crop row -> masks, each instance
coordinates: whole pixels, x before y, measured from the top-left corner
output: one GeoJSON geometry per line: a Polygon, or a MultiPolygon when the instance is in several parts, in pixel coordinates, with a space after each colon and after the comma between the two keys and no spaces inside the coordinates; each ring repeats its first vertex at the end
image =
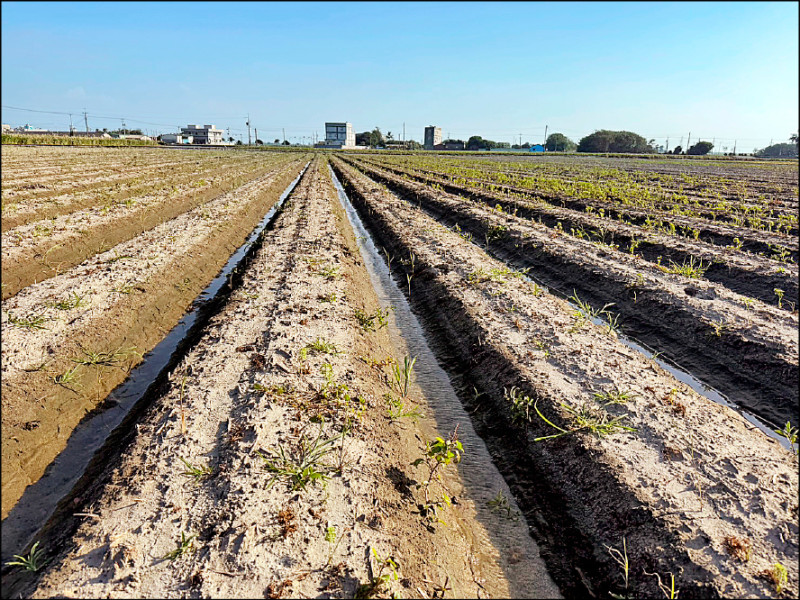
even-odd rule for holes
{"type": "Polygon", "coordinates": [[[50,461],[62,449],[70,432],[87,411],[94,409],[118,383],[124,380],[129,369],[140,361],[180,319],[189,306],[275,202],[303,165],[298,156],[292,161],[197,206],[186,208],[176,216],[166,201],[156,207],[153,224],[138,231],[129,230],[110,248],[76,257],[76,265],[30,286],[2,302],[2,324],[4,347],[2,362],[3,410],[3,516],[29,483],[36,481],[50,461]]]}
{"type": "MultiPolygon", "coordinates": [[[[567,179],[548,173],[535,173],[525,176],[515,176],[484,170],[463,161],[455,162],[449,159],[434,159],[430,157],[401,157],[404,166],[422,173],[437,173],[450,181],[477,188],[506,192],[534,194],[551,202],[575,200],[588,202],[596,207],[607,205],[606,209],[644,209],[661,213],[730,224],[759,231],[797,233],[797,216],[793,206],[785,209],[771,205],[766,198],[763,203],[732,202],[718,197],[711,203],[692,201],[687,195],[667,191],[625,180],[623,172],[619,172],[619,178],[594,179],[590,176],[580,179],[567,179]]],[[[383,163],[399,161],[400,157],[382,158],[383,163]]]]}
{"type": "Polygon", "coordinates": [[[534,526],[537,539],[544,540],[551,572],[569,573],[561,583],[566,595],[614,595],[657,596],[656,572],[668,583],[671,571],[675,590],[686,596],[733,595],[752,596],[773,593],[759,577],[760,570],[779,562],[792,570],[796,544],[792,500],[780,512],[772,509],[796,492],[797,474],[790,454],[755,430],[737,413],[702,397],[619,340],[610,327],[593,324],[584,304],[577,308],[544,290],[505,262],[491,258],[457,232],[445,228],[415,204],[429,204],[423,197],[401,199],[343,162],[334,161],[336,171],[395,274],[436,343],[468,406],[480,422],[479,429],[534,526]],[[735,562],[726,549],[726,540],[741,539],[752,552],[747,563],[735,562]],[[782,481],[783,489],[763,487],[769,477],[782,481]],[[752,503],[771,506],[770,511],[751,510],[752,503]],[[632,580],[620,578],[620,565],[627,576],[630,563],[632,580]],[[614,547],[622,558],[624,541],[624,564],[615,560],[614,547]],[[769,533],[783,531],[783,542],[769,533]]]}

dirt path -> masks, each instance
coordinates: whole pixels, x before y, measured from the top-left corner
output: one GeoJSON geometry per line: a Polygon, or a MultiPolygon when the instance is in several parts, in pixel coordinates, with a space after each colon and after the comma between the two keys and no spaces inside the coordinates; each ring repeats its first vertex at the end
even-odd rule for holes
{"type": "MultiPolygon", "coordinates": [[[[289,200],[235,296],[172,376],[168,390],[151,406],[115,468],[94,484],[81,511],[97,516],[85,518],[64,550],[35,582],[5,577],[4,588],[37,598],[64,594],[71,597],[283,597],[388,595],[434,597],[446,588],[457,597],[503,597],[511,595],[497,556],[475,516],[475,509],[462,492],[454,464],[446,469],[444,481],[454,504],[439,509],[446,526],[420,515],[422,467],[409,464],[420,455],[419,444],[432,433],[408,418],[389,419],[385,395],[391,393],[386,366],[395,353],[377,317],[379,308],[350,229],[324,166],[314,163],[289,200]],[[285,470],[312,441],[332,440],[310,470],[291,477],[285,470]],[[163,558],[180,547],[181,535],[192,539],[185,553],[163,558]],[[208,467],[209,473],[190,478],[183,460],[197,469],[208,467]]],[[[538,593],[549,598],[559,594],[543,573],[538,593]]],[[[419,398],[405,402],[424,409],[419,398]]],[[[438,495],[444,490],[435,481],[431,486],[438,495]]]]}
{"type": "Polygon", "coordinates": [[[797,524],[797,464],[794,456],[749,424],[740,415],[701,396],[573,310],[565,302],[546,293],[408,203],[381,190],[375,183],[337,161],[336,165],[357,208],[403,280],[407,278],[412,303],[435,336],[452,376],[460,380],[465,402],[483,424],[479,429],[532,522],[537,523],[537,537],[547,549],[548,566],[566,595],[625,594],[619,565],[605,548],[623,549],[624,538],[630,563],[630,590],[635,596],[658,597],[655,573],[666,583],[673,574],[681,597],[770,597],[776,590],[760,574],[779,562],[789,570],[788,597],[797,592],[798,529],[797,524]],[[742,543],[742,554],[735,553],[736,544],[742,543]]]}
{"type": "Polygon", "coordinates": [[[299,171],[303,163],[292,163],[275,173],[252,182],[151,229],[107,251],[90,258],[65,273],[29,287],[2,303],[2,420],[3,450],[2,510],[4,518],[27,486],[38,479],[63,446],[73,429],[85,414],[99,405],[114,387],[124,380],[130,368],[140,362],[142,355],[152,349],[183,315],[190,304],[219,271],[233,251],[240,246],[299,171]],[[33,314],[42,321],[35,327],[21,325],[30,322],[33,314]]]}

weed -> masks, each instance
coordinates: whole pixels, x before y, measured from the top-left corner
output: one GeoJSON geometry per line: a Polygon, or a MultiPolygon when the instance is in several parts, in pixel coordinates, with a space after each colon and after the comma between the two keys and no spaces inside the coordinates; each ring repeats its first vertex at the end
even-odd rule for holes
{"type": "Polygon", "coordinates": [[[458,425],[446,440],[438,436],[432,441],[427,442],[423,450],[424,456],[412,462],[412,466],[418,466],[423,463],[428,467],[427,478],[416,486],[424,490],[425,502],[421,507],[421,514],[425,515],[430,521],[444,523],[438,516],[438,510],[444,505],[450,505],[451,501],[448,495],[443,490],[441,499],[431,501],[430,495],[430,485],[435,479],[444,488],[441,482],[442,470],[452,463],[459,463],[464,450],[461,443],[458,439],[458,425]]]}
{"type": "Polygon", "coordinates": [[[36,329],[43,330],[47,328],[42,325],[47,319],[42,313],[36,314],[30,314],[24,317],[15,317],[9,312],[7,312],[8,319],[13,325],[21,328],[36,329]]]}
{"type": "Polygon", "coordinates": [[[414,407],[406,408],[406,404],[401,399],[397,398],[396,399],[390,391],[383,396],[387,400],[389,417],[393,420],[395,420],[406,417],[416,420],[419,418],[424,418],[424,414],[420,412],[414,407]]]}
{"type": "Polygon", "coordinates": [[[762,576],[772,581],[775,587],[776,593],[777,595],[781,595],[784,587],[788,581],[788,572],[785,566],[778,562],[770,569],[766,570],[761,573],[762,576]]]}
{"type": "Polygon", "coordinates": [[[606,392],[595,392],[594,395],[595,400],[605,405],[614,404],[624,404],[635,396],[635,394],[617,389],[606,392]]]}
{"type": "Polygon", "coordinates": [[[798,429],[791,425],[790,421],[787,421],[783,429],[781,430],[774,430],[777,434],[787,439],[795,450],[795,454],[800,453],[800,447],[795,447],[797,443],[798,435],[798,429]]]}
{"type": "Polygon", "coordinates": [[[487,506],[494,512],[501,514],[507,519],[515,522],[519,522],[519,514],[513,510],[508,500],[503,493],[501,489],[493,500],[487,501],[487,506]]]}
{"type": "Polygon", "coordinates": [[[306,489],[307,485],[326,480],[331,467],[323,463],[322,459],[333,450],[333,446],[337,440],[343,439],[344,433],[322,440],[323,429],[320,425],[319,433],[313,441],[303,435],[296,453],[292,456],[287,455],[283,447],[279,444],[277,456],[266,456],[259,451],[256,451],[266,464],[268,470],[275,474],[266,487],[271,487],[278,478],[286,478],[291,483],[291,490],[306,489]]]}
{"type": "Polygon", "coordinates": [[[316,274],[321,276],[329,280],[336,280],[342,276],[339,272],[339,267],[335,266],[328,266],[326,265],[315,272],[316,274]]]}
{"type": "Polygon", "coordinates": [[[121,294],[128,295],[132,293],[135,289],[133,283],[128,281],[122,283],[118,286],[111,289],[111,292],[121,294]]]}
{"type": "Polygon", "coordinates": [[[612,558],[623,570],[623,577],[626,591],[628,590],[629,584],[629,569],[630,565],[627,553],[626,540],[623,535],[623,551],[620,551],[616,548],[605,545],[606,548],[612,558]]]}
{"type": "Polygon", "coordinates": [[[778,303],[777,301],[778,308],[782,308],[782,302],[785,291],[779,288],[774,288],[774,292],[778,298],[778,303]]]}
{"type": "Polygon", "coordinates": [[[675,580],[674,576],[671,572],[667,573],[670,575],[670,585],[666,586],[662,581],[658,573],[649,573],[645,570],[643,570],[644,574],[649,576],[653,576],[657,577],[658,585],[659,588],[668,600],[674,600],[677,598],[679,591],[675,586],[675,580]]]}
{"type": "Polygon", "coordinates": [[[595,309],[587,302],[581,300],[577,295],[574,289],[573,294],[570,298],[578,307],[573,312],[573,317],[575,320],[572,327],[567,332],[572,333],[578,330],[589,320],[594,318],[599,319],[605,316],[609,319],[609,324],[607,325],[609,332],[616,331],[618,327],[617,321],[618,315],[614,317],[612,323],[611,314],[607,309],[615,304],[613,303],[607,303],[600,309],[595,309]]]}
{"type": "Polygon", "coordinates": [[[376,550],[372,548],[372,552],[378,565],[377,571],[371,579],[369,583],[359,585],[355,593],[354,598],[358,600],[370,599],[383,592],[385,588],[389,586],[391,581],[397,581],[399,577],[397,570],[400,568],[397,562],[390,555],[383,559],[379,556],[376,550]]]}
{"type": "Polygon", "coordinates": [[[121,260],[133,258],[135,257],[132,255],[120,255],[116,250],[115,252],[115,256],[105,261],[102,261],[106,264],[112,264],[121,260]]]}
{"type": "Polygon", "coordinates": [[[752,547],[750,542],[748,540],[739,538],[734,536],[726,536],[724,539],[724,545],[727,552],[733,557],[742,561],[750,561],[752,547]]]}
{"type": "Polygon", "coordinates": [[[746,310],[752,310],[753,308],[754,303],[754,299],[750,298],[743,298],[741,301],[746,310]]]}
{"type": "Polygon", "coordinates": [[[84,356],[71,359],[74,362],[80,365],[112,366],[126,359],[132,354],[136,354],[134,346],[125,350],[121,348],[111,352],[100,352],[90,351],[80,347],[84,356]]]}
{"type": "Polygon", "coordinates": [[[702,260],[696,262],[694,257],[690,256],[689,261],[684,260],[682,264],[679,265],[671,260],[670,261],[670,267],[661,267],[663,272],[682,275],[689,278],[702,278],[705,272],[710,265],[704,264],[702,260]]]}
{"type": "Polygon", "coordinates": [[[86,302],[84,297],[79,295],[73,291],[71,295],[67,299],[56,302],[51,305],[58,310],[68,310],[85,306],[86,302]]]}
{"type": "Polygon", "coordinates": [[[76,365],[63,373],[62,373],[53,378],[54,383],[59,385],[66,386],[72,385],[77,383],[78,378],[78,374],[77,372],[80,366],[81,365],[76,365]]]}
{"type": "Polygon", "coordinates": [[[198,483],[212,475],[213,471],[209,466],[201,467],[195,467],[188,462],[183,457],[179,457],[186,467],[186,469],[182,474],[194,478],[196,483],[198,483]]]}
{"type": "Polygon", "coordinates": [[[314,342],[308,344],[300,350],[300,356],[301,360],[307,360],[308,352],[311,351],[317,354],[327,354],[338,355],[340,352],[333,343],[325,341],[321,338],[317,338],[314,342]]]}
{"type": "Polygon", "coordinates": [[[357,321],[364,331],[376,331],[376,320],[378,325],[377,328],[380,329],[388,325],[387,317],[390,310],[388,307],[385,311],[379,308],[371,315],[370,315],[358,308],[355,308],[354,313],[357,321]]]}
{"type": "Polygon", "coordinates": [[[717,321],[711,321],[709,324],[712,330],[709,334],[717,337],[721,337],[722,335],[729,327],[727,323],[721,319],[717,321]]]}
{"type": "Polygon", "coordinates": [[[511,409],[512,420],[516,423],[522,422],[527,423],[531,421],[530,409],[535,403],[533,399],[528,396],[523,395],[516,386],[512,386],[509,391],[504,388],[504,395],[505,399],[511,402],[511,409]]]}
{"type": "Polygon", "coordinates": [[[334,303],[337,301],[337,294],[335,293],[331,293],[326,295],[321,295],[318,297],[321,302],[334,303]]]}
{"type": "Polygon", "coordinates": [[[487,245],[491,242],[495,240],[500,240],[504,239],[508,237],[508,228],[503,225],[494,225],[489,227],[487,231],[485,236],[487,245]]]}
{"type": "Polygon", "coordinates": [[[43,549],[38,548],[40,542],[36,541],[32,546],[28,556],[26,557],[18,555],[12,557],[18,560],[6,562],[6,566],[19,566],[30,572],[35,572],[42,568],[49,561],[41,559],[45,552],[43,549]]]}
{"type": "Polygon", "coordinates": [[[535,442],[552,439],[585,430],[598,436],[599,438],[616,433],[620,430],[627,431],[635,431],[635,429],[621,424],[624,415],[612,418],[604,410],[592,407],[583,407],[578,410],[573,409],[564,403],[559,404],[569,415],[574,423],[570,429],[564,429],[555,425],[542,414],[534,402],[534,409],[542,420],[560,432],[556,434],[535,438],[535,442]]]}
{"type": "Polygon", "coordinates": [[[398,393],[404,398],[408,398],[408,390],[411,374],[417,357],[410,359],[406,356],[403,363],[402,370],[398,363],[394,363],[392,372],[393,378],[392,382],[396,388],[398,393]]]}
{"type": "Polygon", "coordinates": [[[193,539],[198,536],[195,533],[187,537],[185,533],[181,531],[181,539],[178,543],[178,548],[167,553],[162,557],[163,559],[173,561],[186,554],[194,551],[193,539]]]}

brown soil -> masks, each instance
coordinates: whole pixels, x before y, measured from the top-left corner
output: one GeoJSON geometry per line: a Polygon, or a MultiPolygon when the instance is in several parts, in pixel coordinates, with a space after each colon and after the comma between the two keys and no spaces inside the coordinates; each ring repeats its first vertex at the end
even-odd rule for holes
{"type": "MultiPolygon", "coordinates": [[[[77,531],[68,543],[39,577],[25,581],[12,574],[4,579],[4,590],[33,597],[263,597],[353,596],[358,589],[393,571],[380,568],[378,558],[393,557],[398,566],[398,577],[362,591],[372,595],[486,597],[520,595],[504,577],[503,562],[475,518],[475,508],[461,489],[455,466],[447,469],[444,482],[455,502],[442,512],[448,526],[429,522],[419,514],[423,469],[409,464],[420,455],[419,444],[434,435],[429,425],[388,418],[384,396],[388,392],[386,358],[396,356],[385,329],[365,330],[354,317],[356,308],[370,315],[380,308],[326,171],[316,162],[296,188],[232,300],[172,376],[167,390],[144,415],[116,464],[85,489],[80,511],[94,516],[77,518],[77,531]],[[302,440],[339,436],[346,426],[350,431],[316,467],[329,476],[326,482],[293,487],[290,480],[269,471],[262,455],[277,460],[280,447],[293,456],[302,440]],[[184,475],[183,458],[193,466],[209,466],[211,474],[196,481],[184,475]],[[193,538],[191,551],[171,561],[162,557],[178,548],[182,533],[193,538]],[[336,355],[303,349],[318,339],[336,345],[336,355]],[[326,387],[323,366],[333,373],[326,387]]],[[[534,593],[549,598],[559,593],[542,571],[534,593]]],[[[50,547],[58,546],[58,531],[51,531],[50,547]]],[[[412,402],[425,408],[418,396],[412,402]]]]}
{"type": "Polygon", "coordinates": [[[411,276],[411,302],[436,339],[441,359],[460,383],[466,404],[475,411],[480,430],[535,528],[551,572],[568,596],[625,594],[620,568],[606,548],[621,549],[624,537],[631,566],[630,590],[637,597],[659,597],[655,573],[667,584],[672,573],[681,597],[771,597],[776,589],[759,574],[779,561],[789,570],[787,598],[797,594],[798,528],[798,475],[795,457],[749,424],[742,416],[701,396],[597,326],[585,323],[577,327],[574,312],[564,301],[543,292],[419,210],[378,188],[373,182],[337,161],[335,167],[376,241],[392,257],[398,280],[411,276]],[[563,430],[572,431],[582,424],[575,415],[612,420],[633,428],[598,437],[583,429],[552,439],[535,439],[560,433],[537,415],[537,410],[563,430]],[[744,562],[729,554],[727,539],[733,536],[753,544],[750,559],[744,562]],[[514,411],[509,393],[515,386],[518,396],[531,397],[528,413],[514,411]],[[596,394],[627,392],[620,404],[609,404],[596,394]],[[403,260],[413,251],[414,260],[403,260]]]}
{"type": "Polygon", "coordinates": [[[193,300],[212,279],[298,173],[302,164],[296,161],[273,175],[258,179],[215,200],[158,226],[59,276],[26,288],[20,294],[3,302],[2,397],[3,474],[2,487],[2,513],[4,518],[28,485],[37,480],[64,445],[75,425],[126,377],[128,371],[176,324],[193,300]],[[85,357],[84,352],[122,352],[106,366],[79,366],[75,383],[59,384],[54,379],[76,367],[74,359],[85,357]],[[42,330],[12,326],[10,316],[41,314],[47,319],[42,330]],[[76,294],[85,300],[86,307],[64,311],[54,308],[51,303],[70,298],[76,294]]]}

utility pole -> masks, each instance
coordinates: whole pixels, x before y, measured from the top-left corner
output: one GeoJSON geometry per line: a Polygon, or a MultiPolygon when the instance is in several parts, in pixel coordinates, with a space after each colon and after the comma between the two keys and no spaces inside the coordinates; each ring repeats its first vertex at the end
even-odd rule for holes
{"type": "Polygon", "coordinates": [[[257,128],[255,128],[255,133],[256,143],[258,143],[258,139],[257,128]]]}
{"type": "Polygon", "coordinates": [[[405,145],[405,121],[403,124],[403,142],[405,145]]]}
{"type": "Polygon", "coordinates": [[[733,155],[736,156],[736,152],[737,140],[735,140],[733,152],[733,155]]]}
{"type": "Polygon", "coordinates": [[[546,146],[547,136],[548,125],[546,125],[545,130],[544,141],[543,146],[545,146],[545,150],[546,150],[546,146]]]}
{"type": "Polygon", "coordinates": [[[666,139],[665,149],[665,153],[669,152],[669,138],[666,139]]]}
{"type": "Polygon", "coordinates": [[[69,132],[70,130],[70,136],[74,135],[74,130],[73,125],[72,114],[70,114],[70,127],[69,132]]]}
{"type": "Polygon", "coordinates": [[[84,116],[86,133],[88,133],[89,132],[88,119],[87,113],[85,109],[84,110],[83,114],[84,116]]]}
{"type": "Polygon", "coordinates": [[[683,151],[683,137],[681,137],[679,146],[680,146],[683,151]]]}
{"type": "Polygon", "coordinates": [[[522,133],[519,133],[519,143],[521,147],[522,144],[522,133]]]}
{"type": "Polygon", "coordinates": [[[689,132],[689,134],[687,142],[687,153],[688,151],[688,150],[691,146],[691,132],[689,132]]]}
{"type": "Polygon", "coordinates": [[[286,140],[285,132],[285,128],[282,128],[283,141],[285,142],[286,140]]]}
{"type": "Polygon", "coordinates": [[[250,126],[250,121],[249,114],[248,114],[246,123],[248,130],[248,145],[251,145],[252,141],[251,139],[250,126]]]}

